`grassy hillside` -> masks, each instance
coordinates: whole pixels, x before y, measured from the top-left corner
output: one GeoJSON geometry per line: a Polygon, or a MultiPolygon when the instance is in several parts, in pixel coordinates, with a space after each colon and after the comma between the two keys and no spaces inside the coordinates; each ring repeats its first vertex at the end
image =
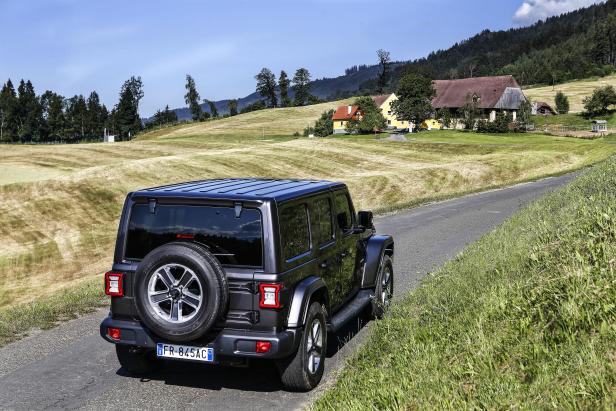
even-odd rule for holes
{"type": "Polygon", "coordinates": [[[608,85],[616,86],[616,75],[610,76],[593,78],[565,83],[554,86],[550,86],[530,88],[524,90],[525,95],[534,101],[543,101],[548,103],[553,107],[555,107],[554,99],[557,92],[561,91],[569,97],[570,105],[570,112],[577,113],[584,111],[582,100],[586,97],[591,95],[594,89],[608,85]]]}
{"type": "Polygon", "coordinates": [[[336,384],[319,399],[313,409],[614,409],[616,405],[616,187],[616,157],[585,174],[568,187],[541,200],[517,214],[498,229],[471,246],[399,303],[385,319],[375,324],[367,343],[347,364],[336,384]]]}
{"type": "MultiPolygon", "coordinates": [[[[132,142],[108,144],[13,146],[1,145],[0,169],[12,171],[3,175],[0,189],[0,310],[39,299],[69,288],[80,287],[84,280],[96,277],[109,268],[122,202],[127,192],[143,187],[200,178],[252,176],[342,180],[349,185],[358,207],[382,210],[404,207],[434,198],[440,198],[563,172],[585,166],[616,152],[616,145],[605,140],[583,141],[536,135],[516,136],[496,136],[451,132],[424,133],[408,142],[378,141],[369,136],[320,139],[293,138],[290,134],[301,129],[332,104],[313,107],[267,110],[238,116],[220,121],[186,125],[151,132],[132,142]]],[[[23,319],[14,319],[13,324],[28,323],[23,319]]],[[[50,314],[41,318],[55,318],[50,314]]]]}
{"type": "Polygon", "coordinates": [[[314,121],[325,111],[343,105],[352,103],[355,99],[349,99],[301,107],[278,108],[251,112],[214,121],[204,122],[178,126],[171,129],[166,129],[145,134],[140,139],[150,139],[155,138],[170,139],[191,136],[212,136],[229,135],[237,137],[262,138],[264,136],[290,136],[297,132],[301,134],[308,125],[313,125],[314,121]]]}

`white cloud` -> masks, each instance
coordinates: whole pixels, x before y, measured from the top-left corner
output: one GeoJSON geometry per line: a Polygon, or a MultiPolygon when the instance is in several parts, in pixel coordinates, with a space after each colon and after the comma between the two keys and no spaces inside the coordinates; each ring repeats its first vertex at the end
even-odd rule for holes
{"type": "Polygon", "coordinates": [[[515,23],[522,25],[531,24],[541,19],[571,11],[594,4],[603,2],[605,0],[526,0],[517,10],[513,18],[515,23]]]}

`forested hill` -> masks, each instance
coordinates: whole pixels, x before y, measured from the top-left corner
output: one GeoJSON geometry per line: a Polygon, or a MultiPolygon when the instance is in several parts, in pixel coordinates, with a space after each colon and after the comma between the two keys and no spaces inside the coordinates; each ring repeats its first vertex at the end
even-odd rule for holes
{"type": "MultiPolygon", "coordinates": [[[[415,69],[434,79],[446,79],[509,74],[513,74],[521,85],[562,83],[570,80],[611,74],[616,68],[616,0],[609,0],[603,3],[549,18],[527,27],[498,31],[486,30],[445,50],[435,51],[426,57],[411,61],[392,63],[389,91],[394,91],[398,80],[406,69],[415,69]]],[[[376,93],[377,78],[382,67],[376,64],[356,67],[337,77],[320,79],[311,82],[310,93],[323,100],[332,100],[356,95],[376,93]]],[[[259,93],[253,93],[237,100],[239,110],[260,100],[259,93]]],[[[228,113],[228,99],[215,102],[219,113],[228,113]]],[[[191,118],[188,108],[175,109],[180,120],[191,118]]],[[[202,109],[209,112],[208,106],[204,104],[202,109]]],[[[291,98],[294,91],[290,90],[291,98]]]]}
{"type": "MultiPolygon", "coordinates": [[[[539,22],[531,26],[500,31],[486,30],[468,39],[455,44],[449,49],[436,51],[424,58],[394,65],[389,87],[392,91],[406,68],[418,70],[435,79],[445,79],[510,74],[514,75],[521,85],[559,83],[574,79],[606,75],[614,71],[616,66],[616,0],[609,0],[604,3],[577,10],[539,22]]],[[[311,93],[322,99],[331,99],[375,92],[379,65],[367,66],[335,78],[317,80],[311,83],[311,93]]],[[[241,108],[261,98],[254,93],[238,101],[241,108]]],[[[226,111],[226,100],[219,103],[222,111],[226,111]]]]}
{"type": "MultiPolygon", "coordinates": [[[[537,84],[550,84],[597,75],[604,75],[613,71],[616,64],[616,0],[610,1],[550,18],[527,27],[494,32],[487,30],[447,49],[435,52],[424,58],[411,62],[408,66],[425,71],[434,78],[441,79],[504,74],[513,74],[522,85],[537,84]]],[[[394,80],[401,74],[399,69],[394,80]]]]}

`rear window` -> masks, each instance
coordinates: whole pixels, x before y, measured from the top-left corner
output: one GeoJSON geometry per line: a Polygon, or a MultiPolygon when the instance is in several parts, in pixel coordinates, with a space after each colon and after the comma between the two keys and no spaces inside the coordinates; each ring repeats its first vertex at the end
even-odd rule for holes
{"type": "Polygon", "coordinates": [[[180,240],[185,240],[199,242],[207,246],[223,265],[262,267],[262,224],[261,215],[258,210],[244,208],[238,218],[233,207],[196,206],[192,205],[157,205],[155,213],[151,213],[148,204],[137,204],[133,206],[130,218],[125,249],[125,258],[131,260],[141,260],[152,250],[167,243],[180,240]]]}

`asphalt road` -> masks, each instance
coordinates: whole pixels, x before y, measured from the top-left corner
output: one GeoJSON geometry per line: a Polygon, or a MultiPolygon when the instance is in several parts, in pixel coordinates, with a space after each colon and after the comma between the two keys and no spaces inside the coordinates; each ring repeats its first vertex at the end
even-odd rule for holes
{"type": "MultiPolygon", "coordinates": [[[[369,327],[355,320],[335,336],[330,337],[330,356],[326,362],[326,376],[318,391],[307,394],[288,393],[282,390],[274,369],[266,364],[257,365],[250,368],[224,368],[174,362],[167,363],[161,372],[144,378],[129,377],[118,365],[112,345],[103,341],[98,334],[99,322],[107,315],[104,309],[95,313],[66,323],[50,331],[40,332],[0,349],[0,409],[213,409],[255,410],[290,409],[300,407],[331,384],[344,359],[362,342],[369,327]]],[[[548,192],[572,180],[576,175],[566,175],[436,203],[377,218],[376,225],[379,232],[392,234],[396,242],[395,275],[396,297],[415,287],[422,277],[459,253],[464,247],[495,227],[521,207],[548,192]]]]}

